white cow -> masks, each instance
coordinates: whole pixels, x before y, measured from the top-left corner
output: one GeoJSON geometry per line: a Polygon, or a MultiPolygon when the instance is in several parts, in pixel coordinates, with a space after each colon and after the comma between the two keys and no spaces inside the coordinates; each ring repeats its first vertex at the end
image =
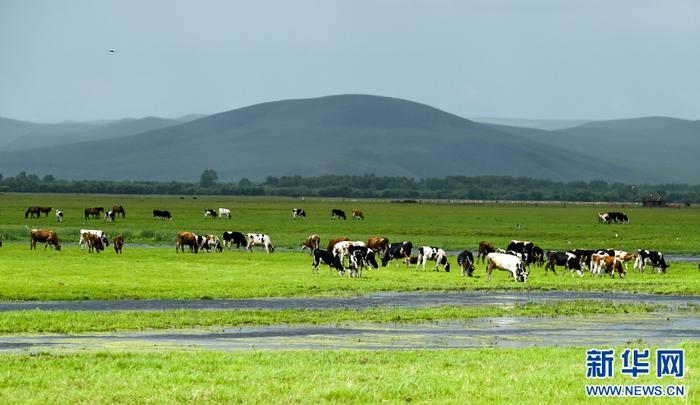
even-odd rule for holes
{"type": "Polygon", "coordinates": [[[264,246],[266,252],[271,253],[274,251],[274,247],[271,242],[271,240],[269,236],[265,234],[256,234],[248,233],[247,236],[247,243],[246,250],[251,251],[253,246],[264,246]]]}
{"type": "Polygon", "coordinates": [[[526,282],[528,274],[525,270],[521,259],[512,255],[500,253],[489,253],[487,256],[487,265],[486,270],[487,280],[490,280],[492,272],[494,268],[510,272],[516,282],[521,281],[526,282]]]}
{"type": "Polygon", "coordinates": [[[229,209],[225,208],[219,208],[218,210],[220,219],[221,218],[226,217],[226,218],[231,219],[231,212],[229,209]]]}
{"type": "Polygon", "coordinates": [[[93,234],[100,238],[105,246],[109,246],[109,242],[107,238],[102,230],[92,230],[80,229],[80,238],[79,243],[81,250],[88,245],[88,241],[86,239],[84,235],[87,234],[93,234]]]}
{"type": "Polygon", "coordinates": [[[435,261],[434,271],[438,271],[438,265],[443,265],[446,272],[449,272],[450,266],[447,260],[447,254],[443,249],[434,247],[427,246],[423,246],[419,248],[418,259],[416,265],[416,271],[418,270],[418,266],[422,265],[424,272],[426,268],[426,262],[429,260],[435,261]]]}
{"type": "Polygon", "coordinates": [[[349,249],[351,246],[366,247],[365,243],[361,241],[342,241],[337,243],[333,247],[332,252],[334,255],[339,257],[341,264],[345,265],[344,264],[344,258],[349,255],[349,249]]]}

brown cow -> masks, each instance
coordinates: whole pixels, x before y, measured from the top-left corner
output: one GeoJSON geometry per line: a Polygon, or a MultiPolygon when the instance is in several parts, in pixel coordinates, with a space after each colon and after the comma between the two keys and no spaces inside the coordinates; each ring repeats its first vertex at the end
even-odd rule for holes
{"type": "Polygon", "coordinates": [[[479,243],[477,254],[477,262],[479,258],[481,258],[481,262],[484,263],[487,255],[490,253],[496,252],[496,249],[490,242],[483,240],[479,243]]]}
{"type": "Polygon", "coordinates": [[[115,251],[117,254],[121,254],[124,242],[123,238],[121,235],[117,235],[114,239],[113,242],[115,251]]]}
{"type": "Polygon", "coordinates": [[[112,210],[112,212],[116,215],[114,216],[118,216],[120,213],[123,219],[125,216],[125,211],[122,205],[113,205],[112,210]]]}
{"type": "Polygon", "coordinates": [[[352,218],[355,219],[365,219],[363,211],[359,209],[353,209],[352,212],[352,218]]]}
{"type": "Polygon", "coordinates": [[[591,275],[600,275],[603,271],[610,274],[613,279],[616,271],[619,275],[621,279],[626,277],[626,272],[622,264],[621,260],[614,256],[594,254],[591,257],[591,275]]]}
{"type": "Polygon", "coordinates": [[[86,233],[82,235],[88,248],[88,252],[92,253],[94,249],[94,251],[98,253],[104,249],[104,244],[103,246],[102,238],[97,235],[93,233],[86,233]]]}
{"type": "Polygon", "coordinates": [[[333,251],[333,247],[339,242],[344,241],[350,241],[350,239],[346,237],[340,237],[342,238],[337,238],[330,241],[327,248],[327,251],[331,252],[333,251]]]}
{"type": "Polygon", "coordinates": [[[317,234],[313,234],[308,236],[306,240],[302,242],[302,250],[307,248],[311,250],[311,253],[313,253],[313,250],[321,248],[320,247],[320,236],[317,234]]]}
{"type": "Polygon", "coordinates": [[[35,249],[37,242],[45,242],[45,249],[50,245],[56,248],[57,252],[61,250],[60,240],[59,239],[53,230],[33,229],[31,231],[31,235],[30,250],[35,249]]]}
{"type": "Polygon", "coordinates": [[[375,252],[379,252],[381,253],[380,257],[383,257],[389,247],[390,243],[388,238],[384,237],[377,236],[373,236],[368,239],[367,243],[367,247],[371,249],[375,252]]]}
{"type": "Polygon", "coordinates": [[[188,246],[191,252],[198,253],[198,241],[197,235],[191,232],[184,231],[178,233],[176,239],[176,254],[180,249],[184,254],[184,246],[188,246]]]}
{"type": "Polygon", "coordinates": [[[412,256],[408,257],[405,257],[404,261],[409,268],[411,264],[417,265],[418,263],[418,256],[412,256]]]}

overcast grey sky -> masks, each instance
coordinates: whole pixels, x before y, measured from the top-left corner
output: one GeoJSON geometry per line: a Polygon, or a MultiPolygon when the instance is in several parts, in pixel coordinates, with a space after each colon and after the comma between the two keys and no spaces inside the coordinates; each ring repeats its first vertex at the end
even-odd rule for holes
{"type": "Polygon", "coordinates": [[[174,117],[190,113],[214,113],[266,101],[347,93],[375,94],[410,99],[466,117],[486,116],[523,118],[620,118],[659,114],[700,120],[700,1],[593,0],[581,1],[544,0],[422,1],[398,0],[357,1],[306,0],[288,1],[63,1],[1,0],[0,5],[0,116],[41,122],[148,116],[174,117]]]}

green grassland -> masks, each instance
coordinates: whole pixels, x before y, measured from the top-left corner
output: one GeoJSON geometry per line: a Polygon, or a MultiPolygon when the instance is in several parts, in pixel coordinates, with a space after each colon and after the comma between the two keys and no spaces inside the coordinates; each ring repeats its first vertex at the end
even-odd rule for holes
{"type": "Polygon", "coordinates": [[[543,268],[533,267],[526,283],[515,283],[504,271],[495,271],[490,282],[485,278],[485,265],[477,263],[474,277],[462,277],[453,258],[449,259],[454,269],[450,273],[409,269],[403,264],[397,268],[392,265],[376,270],[366,270],[361,278],[342,277],[325,266],[321,267],[318,274],[312,274],[311,267],[312,259],[308,253],[294,252],[277,252],[270,254],[261,251],[185,254],[176,254],[174,248],[126,248],[122,256],[111,252],[92,254],[82,251],[76,246],[69,246],[60,252],[48,250],[31,251],[23,244],[2,246],[0,266],[0,300],[62,300],[162,298],[185,299],[326,296],[352,296],[384,291],[451,291],[480,289],[621,291],[654,293],[697,294],[700,290],[700,273],[694,263],[673,263],[667,274],[659,274],[649,271],[643,274],[629,272],[626,279],[586,276],[582,278],[560,271],[559,275],[545,274],[543,268]]]}
{"type": "Polygon", "coordinates": [[[685,378],[678,380],[672,377],[656,378],[653,372],[635,379],[621,373],[616,361],[614,379],[586,380],[586,348],[548,348],[392,351],[259,351],[222,353],[216,352],[105,353],[18,355],[0,356],[0,402],[7,403],[311,403],[547,403],[558,404],[586,402],[585,385],[618,384],[686,385],[686,399],[606,398],[605,403],[697,403],[700,399],[700,344],[685,344],[685,378]]]}
{"type": "Polygon", "coordinates": [[[204,197],[151,196],[67,195],[45,194],[0,194],[0,237],[12,241],[29,241],[28,228],[54,228],[62,240],[77,242],[80,228],[103,229],[112,237],[118,233],[124,236],[127,243],[173,244],[176,233],[183,230],[220,234],[226,230],[269,234],[276,246],[295,248],[311,233],[320,234],[323,246],[332,238],[342,236],[363,240],[373,235],[387,236],[391,241],[411,240],[415,246],[428,245],[440,246],[448,250],[476,249],[478,242],[484,239],[504,248],[510,239],[530,240],[547,250],[578,248],[616,248],[624,250],[649,249],[677,253],[700,253],[700,209],[659,209],[625,208],[631,220],[629,224],[619,225],[597,224],[597,211],[620,210],[606,206],[556,205],[474,205],[437,203],[397,204],[381,201],[355,200],[337,200],[333,201],[283,198],[204,197]],[[114,223],[108,223],[101,219],[84,221],[83,208],[97,206],[108,208],[115,204],[123,205],[127,213],[126,219],[119,219],[114,223]],[[48,206],[65,210],[65,222],[58,224],[53,214],[39,219],[24,219],[26,207],[33,205],[48,206]],[[364,221],[330,220],[330,208],[344,209],[348,215],[353,208],[362,209],[367,217],[364,221]],[[232,210],[233,219],[204,219],[203,209],[225,207],[232,210]],[[168,209],[173,215],[173,221],[152,220],[152,209],[168,209]],[[291,208],[305,208],[309,220],[292,220],[291,208]]]}
{"type": "MultiPolygon", "coordinates": [[[[218,310],[123,311],[107,312],[44,311],[36,310],[3,312],[0,316],[0,334],[69,333],[98,332],[130,330],[187,328],[216,326],[231,327],[288,324],[336,324],[352,322],[394,323],[429,322],[440,320],[462,320],[483,317],[524,316],[558,316],[652,312],[659,311],[668,311],[669,307],[644,304],[628,304],[612,303],[603,306],[584,301],[569,302],[554,302],[542,304],[529,303],[510,306],[444,306],[428,308],[374,308],[362,310],[343,309],[339,310],[218,310]]],[[[688,307],[685,311],[699,311],[694,307],[688,307]]]]}

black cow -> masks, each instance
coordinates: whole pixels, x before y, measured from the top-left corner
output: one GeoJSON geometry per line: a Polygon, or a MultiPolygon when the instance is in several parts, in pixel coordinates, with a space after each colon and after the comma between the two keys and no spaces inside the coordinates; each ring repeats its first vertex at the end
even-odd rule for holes
{"type": "Polygon", "coordinates": [[[231,250],[232,244],[236,244],[237,249],[243,246],[243,247],[247,246],[247,241],[246,237],[242,233],[233,231],[225,231],[223,234],[224,245],[231,250]]]}
{"type": "Polygon", "coordinates": [[[305,210],[300,208],[294,208],[293,210],[292,208],[293,217],[294,219],[299,218],[307,219],[306,215],[305,210]]]}
{"type": "Polygon", "coordinates": [[[166,210],[158,210],[154,209],[153,212],[153,219],[173,220],[170,212],[166,210]]]}
{"type": "Polygon", "coordinates": [[[562,266],[571,271],[576,271],[579,276],[583,278],[583,271],[581,267],[581,262],[578,256],[571,252],[562,252],[551,251],[547,252],[548,259],[545,268],[546,273],[550,269],[556,274],[555,266],[562,266]]]}
{"type": "Polygon", "coordinates": [[[576,255],[577,259],[582,265],[584,269],[588,266],[591,261],[591,256],[598,251],[591,249],[574,249],[569,251],[569,252],[576,255]]]}
{"type": "Polygon", "coordinates": [[[364,246],[353,246],[348,247],[349,257],[348,259],[350,275],[354,275],[360,277],[362,276],[362,271],[364,267],[370,267],[377,269],[378,267],[373,250],[364,246]]]}
{"type": "Polygon", "coordinates": [[[545,255],[543,249],[538,246],[534,245],[532,249],[532,255],[533,263],[537,265],[538,266],[542,266],[544,263],[545,259],[545,255]]]}
{"type": "Polygon", "coordinates": [[[658,251],[643,250],[638,250],[638,255],[635,261],[634,268],[639,270],[642,274],[645,270],[647,262],[659,272],[666,273],[666,270],[671,266],[666,263],[662,252],[658,251]]]}
{"type": "Polygon", "coordinates": [[[333,269],[336,269],[340,275],[344,275],[344,268],[338,256],[334,255],[333,253],[326,250],[318,249],[314,249],[312,253],[313,257],[312,270],[313,273],[318,273],[318,269],[321,263],[325,264],[329,266],[329,271],[331,274],[333,269]]]}
{"type": "Polygon", "coordinates": [[[410,257],[412,249],[412,243],[408,241],[397,243],[392,243],[386,251],[384,255],[381,260],[382,262],[382,266],[385,267],[392,260],[396,259],[396,267],[398,267],[399,260],[406,257],[410,257]]]}
{"type": "Polygon", "coordinates": [[[522,241],[512,240],[508,245],[506,249],[506,253],[511,251],[519,254],[524,263],[527,265],[534,263],[535,261],[533,254],[534,243],[527,241],[522,241]]]}
{"type": "Polygon", "coordinates": [[[458,255],[457,260],[458,264],[462,270],[461,272],[462,276],[467,275],[472,278],[474,270],[474,259],[472,253],[468,250],[464,250],[458,255]]]}
{"type": "Polygon", "coordinates": [[[607,212],[608,216],[612,222],[617,223],[627,223],[629,220],[627,215],[623,212],[607,212]]]}
{"type": "Polygon", "coordinates": [[[343,220],[347,220],[346,215],[344,211],[339,209],[332,209],[331,218],[333,219],[338,218],[342,218],[343,220]]]}

